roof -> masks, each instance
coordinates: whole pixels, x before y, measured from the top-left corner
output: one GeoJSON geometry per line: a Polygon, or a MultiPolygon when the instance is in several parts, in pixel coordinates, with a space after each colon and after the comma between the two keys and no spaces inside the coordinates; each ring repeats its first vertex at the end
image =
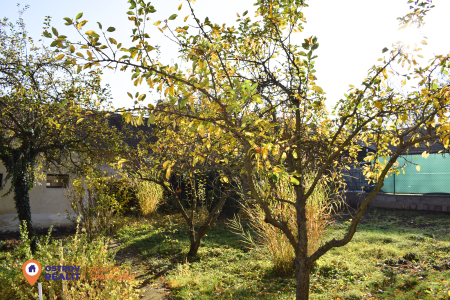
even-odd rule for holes
{"type": "MultiPolygon", "coordinates": [[[[118,131],[124,134],[125,136],[123,140],[126,144],[133,148],[137,148],[137,146],[142,139],[137,136],[138,132],[146,132],[151,133],[155,125],[148,126],[144,125],[135,126],[128,124],[123,120],[122,115],[118,114],[113,114],[107,117],[110,127],[115,127],[118,131]]],[[[144,118],[144,124],[148,123],[147,122],[147,118],[144,118]]]]}
{"type": "MultiPolygon", "coordinates": [[[[429,141],[429,146],[425,143],[423,143],[419,144],[419,147],[415,147],[411,146],[406,148],[402,153],[402,155],[408,155],[421,154],[426,151],[427,152],[432,154],[449,152],[449,149],[445,149],[444,145],[441,142],[437,141],[429,141]]],[[[389,148],[393,153],[397,151],[397,146],[394,146],[390,145],[389,148]]]]}

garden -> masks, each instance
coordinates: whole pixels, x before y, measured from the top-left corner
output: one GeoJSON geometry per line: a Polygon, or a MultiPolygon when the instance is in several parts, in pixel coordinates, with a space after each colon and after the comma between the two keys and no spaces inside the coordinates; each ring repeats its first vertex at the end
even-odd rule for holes
{"type": "MultiPolygon", "coordinates": [[[[204,239],[196,257],[187,256],[189,245],[185,224],[180,213],[156,213],[151,219],[140,214],[123,216],[115,220],[120,224],[113,233],[106,238],[97,238],[93,242],[88,242],[86,233],[66,231],[51,233],[41,242],[42,249],[38,256],[41,262],[49,265],[59,264],[62,260],[81,265],[94,261],[105,266],[128,266],[137,277],[133,282],[94,281],[77,284],[69,283],[64,293],[60,281],[44,284],[44,293],[48,299],[59,299],[63,295],[68,299],[108,299],[116,294],[117,299],[294,299],[296,282],[292,264],[293,253],[286,255],[281,235],[258,231],[245,213],[240,212],[242,229],[253,237],[253,245],[237,230],[232,218],[220,218],[204,239]],[[291,268],[286,268],[286,264],[291,264],[291,268]]],[[[311,299],[450,299],[450,220],[446,213],[370,208],[364,213],[352,242],[344,247],[334,249],[319,260],[311,270],[311,299]]],[[[10,236],[2,245],[0,254],[1,270],[1,295],[3,299],[29,299],[35,297],[36,287],[28,287],[18,266],[30,256],[26,237],[10,236]]],[[[335,213],[324,232],[324,239],[345,233],[354,212],[351,207],[335,213]]]]}
{"type": "MultiPolygon", "coordinates": [[[[416,151],[426,160],[430,153],[447,152],[450,141],[450,54],[432,54],[425,64],[418,44],[399,41],[381,49],[378,58],[358,84],[351,84],[341,99],[331,99],[319,84],[318,63],[319,37],[305,36],[307,0],[255,0],[254,11],[237,13],[236,25],[216,24],[207,15],[203,22],[194,10],[194,0],[184,0],[169,17],[160,16],[151,1],[129,0],[126,13],[132,33],[126,38],[112,17],[105,26],[100,22],[89,22],[82,12],[63,19],[65,23],[57,25],[46,15],[40,41],[28,35],[23,17],[29,6],[19,7],[19,19],[14,23],[5,18],[0,21],[0,161],[6,175],[0,174],[1,200],[20,223],[20,234],[8,233],[0,240],[0,299],[9,299],[339,299],[450,299],[449,275],[450,239],[448,206],[435,206],[444,212],[431,212],[377,209],[368,206],[392,176],[402,176],[412,168],[421,173],[420,162],[407,155],[416,151]],[[65,203],[67,207],[57,213],[70,221],[73,229],[37,227],[32,220],[37,207],[52,210],[65,203]],[[131,75],[132,92],[126,92],[127,107],[115,107],[112,86],[101,81],[116,71],[131,75]],[[149,27],[169,38],[178,56],[166,63],[149,27]],[[345,201],[351,169],[357,170],[361,180],[351,189],[366,192],[353,208],[345,201]],[[40,282],[29,282],[26,266],[31,259],[35,265],[29,269],[40,282]],[[181,12],[189,13],[184,19],[178,18],[181,12]]],[[[400,30],[420,29],[428,12],[435,7],[430,0],[408,0],[409,12],[398,19],[400,30]]],[[[339,69],[328,73],[350,74],[360,62],[352,59],[339,69]]]]}

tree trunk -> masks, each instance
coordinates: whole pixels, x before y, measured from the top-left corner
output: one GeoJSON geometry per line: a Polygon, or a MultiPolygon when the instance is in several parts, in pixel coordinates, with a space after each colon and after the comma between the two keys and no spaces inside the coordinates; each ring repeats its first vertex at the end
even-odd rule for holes
{"type": "Polygon", "coordinates": [[[14,199],[16,208],[21,226],[25,220],[28,233],[28,237],[31,241],[31,249],[32,253],[35,253],[37,246],[37,241],[35,237],[35,233],[34,229],[32,225],[31,215],[31,211],[29,197],[29,187],[27,179],[27,170],[21,170],[12,176],[16,177],[14,181],[15,182],[14,189],[14,199]]]}
{"type": "Polygon", "coordinates": [[[201,243],[201,239],[199,237],[198,239],[190,243],[190,249],[187,255],[191,257],[192,257],[196,256],[199,249],[201,243]]]}
{"type": "Polygon", "coordinates": [[[297,282],[296,289],[296,300],[308,300],[309,298],[309,291],[310,279],[309,275],[310,271],[310,267],[306,265],[306,261],[302,261],[298,258],[296,258],[296,278],[297,282]]]}

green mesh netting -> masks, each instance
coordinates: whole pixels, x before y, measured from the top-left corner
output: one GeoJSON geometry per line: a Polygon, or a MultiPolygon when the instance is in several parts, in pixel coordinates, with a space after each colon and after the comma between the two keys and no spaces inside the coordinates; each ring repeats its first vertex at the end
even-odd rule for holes
{"type": "Polygon", "coordinates": [[[450,155],[434,154],[430,154],[426,159],[419,155],[408,155],[403,158],[398,159],[400,166],[406,164],[406,167],[404,168],[405,174],[400,170],[400,174],[395,176],[395,191],[394,188],[394,176],[392,175],[385,179],[381,192],[389,193],[408,194],[446,193],[450,193],[450,155]],[[420,167],[420,171],[415,170],[417,163],[420,167]]]}

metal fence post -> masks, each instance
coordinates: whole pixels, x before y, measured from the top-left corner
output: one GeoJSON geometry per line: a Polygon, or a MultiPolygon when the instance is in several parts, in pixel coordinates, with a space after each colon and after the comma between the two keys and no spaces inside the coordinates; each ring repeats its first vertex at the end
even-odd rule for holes
{"type": "Polygon", "coordinates": [[[395,173],[393,174],[394,178],[394,183],[393,181],[394,185],[394,196],[396,192],[396,187],[395,182],[396,174],[395,173]]]}

